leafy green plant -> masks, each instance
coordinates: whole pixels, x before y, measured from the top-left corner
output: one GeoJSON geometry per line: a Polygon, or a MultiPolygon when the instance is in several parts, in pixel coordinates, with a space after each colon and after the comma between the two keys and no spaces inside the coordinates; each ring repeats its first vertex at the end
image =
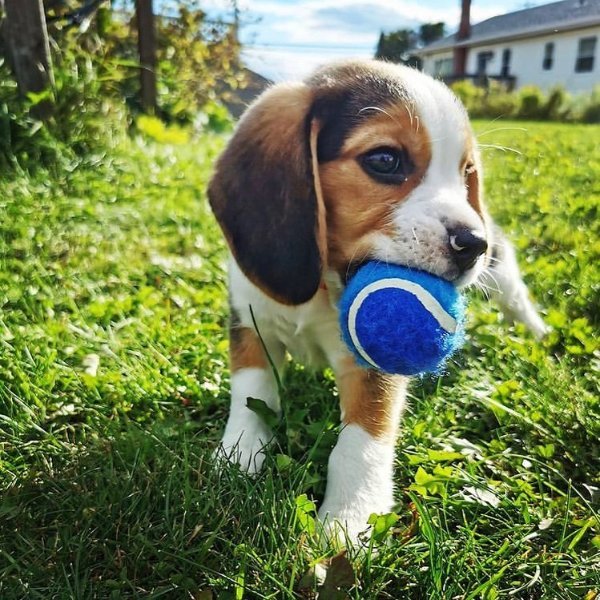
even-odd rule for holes
{"type": "Polygon", "coordinates": [[[570,116],[570,110],[571,100],[570,96],[563,87],[559,86],[551,89],[547,96],[542,109],[541,114],[545,120],[557,121],[562,120],[567,120],[570,116]]]}
{"type": "Polygon", "coordinates": [[[600,85],[596,85],[590,97],[584,101],[581,118],[582,122],[589,123],[600,123],[600,85]]]}
{"type": "Polygon", "coordinates": [[[185,123],[193,122],[198,111],[202,111],[209,116],[213,114],[217,123],[223,119],[216,112],[214,103],[228,90],[243,86],[244,80],[239,60],[240,47],[233,24],[206,23],[206,14],[194,0],[184,0],[177,3],[177,16],[173,18],[159,19],[158,24],[158,46],[159,107],[162,115],[166,118],[185,123]]]}
{"type": "Polygon", "coordinates": [[[517,91],[508,92],[504,86],[492,80],[486,88],[477,87],[469,80],[455,82],[451,87],[464,104],[471,116],[475,118],[517,118],[527,120],[596,122],[599,92],[595,90],[590,94],[584,94],[574,98],[561,87],[555,87],[546,94],[535,86],[526,86],[517,91]]]}
{"type": "Polygon", "coordinates": [[[535,86],[525,86],[518,91],[518,103],[517,116],[524,119],[536,120],[542,118],[543,114],[544,96],[542,91],[535,86]]]}
{"type": "MultiPolygon", "coordinates": [[[[24,99],[18,95],[14,78],[5,63],[0,59],[0,168],[11,169],[18,165],[28,168],[49,167],[100,154],[112,148],[122,140],[138,110],[139,67],[135,34],[135,23],[111,18],[112,12],[104,6],[90,28],[85,30],[61,26],[59,20],[49,29],[54,70],[54,87],[24,99]],[[32,107],[46,99],[52,102],[51,116],[45,121],[37,121],[31,114],[32,107]]],[[[205,24],[205,14],[192,2],[178,2],[179,12],[175,18],[158,19],[158,68],[160,115],[163,120],[180,124],[193,124],[199,129],[225,131],[231,128],[231,117],[220,102],[222,95],[244,83],[238,65],[239,45],[229,26],[213,27],[205,24]]],[[[188,134],[174,127],[160,129],[156,121],[139,121],[138,128],[167,141],[174,136],[183,140],[188,134]]],[[[67,10],[71,4],[67,3],[51,10],[67,10]]]]}
{"type": "Polygon", "coordinates": [[[479,114],[485,97],[485,91],[483,88],[476,86],[469,80],[462,80],[451,85],[452,89],[462,102],[469,113],[475,116],[479,114]]]}

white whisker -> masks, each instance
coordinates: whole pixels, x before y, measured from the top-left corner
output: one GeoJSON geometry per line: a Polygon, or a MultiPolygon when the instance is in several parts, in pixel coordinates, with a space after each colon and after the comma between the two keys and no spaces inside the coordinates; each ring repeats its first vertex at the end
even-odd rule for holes
{"type": "Polygon", "coordinates": [[[505,152],[512,152],[519,155],[522,155],[522,152],[514,148],[493,144],[478,144],[479,148],[489,148],[494,149],[501,150],[505,152]]]}

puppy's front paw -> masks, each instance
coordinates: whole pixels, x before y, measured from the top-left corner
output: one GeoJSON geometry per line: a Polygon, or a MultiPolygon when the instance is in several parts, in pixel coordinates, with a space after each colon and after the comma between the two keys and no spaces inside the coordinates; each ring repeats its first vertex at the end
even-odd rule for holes
{"type": "Polygon", "coordinates": [[[221,443],[215,452],[215,457],[219,460],[226,460],[230,463],[239,465],[239,468],[251,475],[258,473],[261,469],[265,458],[265,449],[271,441],[273,435],[270,429],[262,423],[258,423],[253,426],[249,426],[240,431],[226,431],[221,443]]]}
{"type": "Polygon", "coordinates": [[[350,545],[356,548],[368,546],[372,527],[367,523],[372,513],[381,514],[391,512],[393,504],[393,496],[385,494],[389,497],[372,498],[369,502],[364,503],[334,502],[325,501],[319,512],[319,519],[322,525],[325,539],[337,546],[346,546],[350,545]]]}
{"type": "Polygon", "coordinates": [[[319,520],[322,526],[322,541],[339,548],[350,546],[357,548],[368,545],[370,527],[367,522],[368,516],[364,518],[358,518],[357,515],[347,511],[332,511],[323,506],[319,512],[319,520]]]}

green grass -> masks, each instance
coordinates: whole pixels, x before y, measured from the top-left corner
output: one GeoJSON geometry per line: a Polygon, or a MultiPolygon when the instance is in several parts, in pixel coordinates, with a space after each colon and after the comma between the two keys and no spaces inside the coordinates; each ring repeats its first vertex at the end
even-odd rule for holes
{"type": "MultiPolygon", "coordinates": [[[[233,469],[219,474],[209,460],[226,418],[228,390],[224,247],[203,193],[212,162],[224,140],[207,136],[185,147],[132,142],[110,156],[73,164],[58,176],[41,171],[3,180],[0,204],[0,598],[310,598],[298,589],[304,572],[325,554],[311,535],[314,511],[301,499],[322,500],[328,452],[335,442],[338,414],[332,374],[315,374],[291,364],[284,381],[284,424],[262,475],[250,480],[233,469]]],[[[600,416],[597,335],[600,318],[598,212],[600,193],[600,126],[476,123],[481,143],[512,149],[485,148],[488,205],[517,245],[525,277],[555,331],[540,345],[519,326],[511,327],[479,293],[471,293],[468,345],[443,378],[414,381],[398,447],[396,523],[374,543],[379,550],[354,563],[355,583],[338,597],[361,599],[595,598],[600,588],[600,532],[598,510],[600,416]]]]}

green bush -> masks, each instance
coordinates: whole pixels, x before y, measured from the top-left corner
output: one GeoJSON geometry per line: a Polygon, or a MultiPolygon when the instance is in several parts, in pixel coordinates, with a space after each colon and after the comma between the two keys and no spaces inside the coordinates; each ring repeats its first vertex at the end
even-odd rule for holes
{"type": "MultiPolygon", "coordinates": [[[[54,77],[54,85],[40,94],[31,94],[26,99],[19,95],[14,78],[7,65],[0,59],[0,170],[44,168],[66,164],[74,159],[105,153],[122,139],[141,110],[139,102],[139,69],[135,20],[111,19],[112,11],[103,7],[88,29],[64,27],[59,19],[49,26],[54,77]],[[49,102],[52,106],[51,114],[43,122],[34,118],[31,111],[39,102],[49,102]]],[[[199,126],[205,129],[224,131],[231,127],[230,115],[220,102],[225,90],[231,90],[243,85],[238,59],[240,47],[230,25],[208,27],[204,13],[190,0],[181,0],[178,4],[179,12],[175,18],[157,18],[157,54],[158,116],[167,123],[199,126]]],[[[49,9],[51,14],[73,8],[75,3],[67,1],[59,8],[49,9]]],[[[164,130],[171,136],[175,129],[164,130]]]]}
{"type": "Polygon", "coordinates": [[[124,135],[132,119],[126,109],[126,101],[121,92],[120,84],[128,75],[129,68],[110,53],[97,36],[84,38],[75,30],[71,30],[62,38],[60,48],[56,47],[53,55],[55,84],[54,89],[54,109],[49,125],[56,137],[74,150],[76,154],[81,155],[114,146],[124,135]]]}
{"type": "Polygon", "coordinates": [[[39,122],[30,116],[30,110],[34,102],[30,99],[20,98],[17,89],[17,85],[4,61],[0,58],[0,171],[12,170],[22,164],[35,164],[48,165],[55,164],[64,154],[62,150],[50,131],[39,122]]]}
{"type": "Polygon", "coordinates": [[[471,117],[480,118],[515,118],[529,120],[554,121],[570,121],[590,123],[600,123],[600,86],[596,86],[590,95],[581,95],[574,98],[559,86],[552,89],[546,94],[536,86],[526,86],[515,92],[510,92],[503,86],[492,80],[487,88],[476,87],[470,80],[455,82],[451,87],[466,107],[471,117]]]}
{"type": "Polygon", "coordinates": [[[600,85],[596,85],[592,92],[592,93],[587,100],[584,106],[581,117],[581,121],[585,123],[600,123],[600,85]]]}
{"type": "Polygon", "coordinates": [[[491,81],[484,97],[482,112],[480,116],[494,118],[503,117],[508,118],[513,116],[517,113],[518,107],[518,101],[515,95],[507,91],[504,85],[491,81]]]}
{"type": "Polygon", "coordinates": [[[476,86],[469,80],[461,80],[451,85],[452,89],[464,105],[469,113],[473,116],[478,116],[477,113],[481,111],[485,95],[485,91],[483,88],[476,86]]]}
{"type": "Polygon", "coordinates": [[[467,79],[453,84],[452,89],[461,100],[471,116],[477,118],[486,117],[490,118],[505,117],[510,117],[516,114],[517,110],[517,100],[514,94],[507,92],[504,86],[492,81],[487,89],[482,87],[477,86],[467,79]]]}
{"type": "Polygon", "coordinates": [[[543,92],[537,86],[525,86],[518,91],[518,104],[517,117],[530,120],[540,120],[543,116],[543,108],[545,101],[543,92]]]}
{"type": "Polygon", "coordinates": [[[123,68],[116,60],[104,55],[101,44],[92,50],[87,49],[76,32],[70,32],[62,36],[60,47],[56,42],[52,46],[52,57],[54,77],[54,85],[43,92],[23,97],[19,92],[13,75],[4,61],[0,59],[0,170],[47,168],[64,166],[75,158],[105,152],[121,140],[128,129],[130,119],[125,108],[125,102],[118,89],[118,83],[122,77],[123,68]],[[39,102],[51,102],[50,115],[43,121],[35,119],[33,109],[39,102]]]}
{"type": "Polygon", "coordinates": [[[244,85],[244,78],[239,60],[240,44],[231,25],[214,23],[208,26],[205,13],[191,0],[180,0],[177,6],[177,18],[158,19],[157,24],[158,49],[157,54],[158,65],[157,70],[160,115],[167,121],[176,121],[181,124],[192,124],[200,111],[210,116],[215,110],[214,102],[220,100],[226,88],[235,89],[244,85]]]}
{"type": "Polygon", "coordinates": [[[564,88],[559,86],[551,89],[542,108],[542,116],[545,120],[558,121],[569,119],[571,111],[571,98],[564,88]]]}

